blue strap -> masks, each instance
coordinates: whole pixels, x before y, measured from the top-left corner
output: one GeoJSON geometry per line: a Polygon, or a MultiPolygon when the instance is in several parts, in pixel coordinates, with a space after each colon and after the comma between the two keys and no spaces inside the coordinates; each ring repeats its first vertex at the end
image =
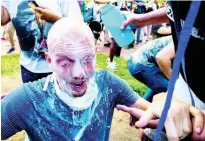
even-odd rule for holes
{"type": "Polygon", "coordinates": [[[187,45],[189,41],[191,32],[200,7],[201,1],[192,1],[190,8],[188,13],[182,30],[178,41],[178,46],[176,54],[174,61],[173,68],[169,83],[168,88],[168,92],[167,97],[165,103],[164,109],[163,109],[161,117],[159,123],[157,127],[156,136],[154,137],[154,141],[158,141],[161,132],[164,126],[165,121],[167,116],[168,111],[170,107],[172,97],[175,84],[176,81],[178,77],[180,68],[181,61],[184,56],[187,45]]]}

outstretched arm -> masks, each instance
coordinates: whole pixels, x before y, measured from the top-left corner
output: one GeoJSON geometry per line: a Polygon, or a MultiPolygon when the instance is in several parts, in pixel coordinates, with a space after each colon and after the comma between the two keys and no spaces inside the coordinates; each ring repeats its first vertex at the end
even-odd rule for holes
{"type": "Polygon", "coordinates": [[[113,3],[117,1],[118,0],[94,0],[94,2],[98,4],[102,4],[113,3]]]}
{"type": "Polygon", "coordinates": [[[137,27],[143,27],[149,25],[164,23],[167,23],[169,19],[166,13],[166,8],[159,8],[161,9],[144,14],[132,14],[124,23],[123,22],[122,29],[125,29],[128,25],[132,23],[137,25],[137,27]]]}

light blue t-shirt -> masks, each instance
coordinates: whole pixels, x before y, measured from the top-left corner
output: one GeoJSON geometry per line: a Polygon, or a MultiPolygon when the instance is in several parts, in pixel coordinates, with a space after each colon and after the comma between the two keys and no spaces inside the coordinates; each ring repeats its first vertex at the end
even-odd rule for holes
{"type": "Polygon", "coordinates": [[[75,140],[86,141],[108,141],[114,109],[117,104],[121,104],[129,106],[133,104],[138,100],[138,96],[126,82],[118,77],[113,75],[106,71],[95,72],[95,80],[98,88],[98,92],[97,96],[91,105],[87,109],[83,110],[73,110],[66,104],[57,96],[55,91],[53,82],[50,82],[46,91],[44,93],[43,89],[46,79],[46,78],[41,79],[32,83],[25,84],[21,87],[13,92],[9,94],[3,99],[1,104],[2,108],[1,114],[1,136],[3,140],[22,130],[26,130],[30,140],[35,141],[71,141],[75,140]]]}

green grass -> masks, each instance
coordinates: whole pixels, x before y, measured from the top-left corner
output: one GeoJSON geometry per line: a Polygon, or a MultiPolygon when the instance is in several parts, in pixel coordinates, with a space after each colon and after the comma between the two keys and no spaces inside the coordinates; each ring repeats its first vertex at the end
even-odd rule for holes
{"type": "MultiPolygon", "coordinates": [[[[128,69],[127,68],[127,61],[123,59],[115,58],[115,62],[116,61],[118,65],[117,67],[117,71],[113,73],[117,75],[128,82],[128,83],[133,89],[133,90],[137,92],[138,94],[143,95],[147,89],[147,87],[133,78],[129,73],[128,69]]],[[[19,59],[19,55],[17,54],[11,54],[13,55],[8,55],[2,56],[1,71],[2,78],[3,77],[9,77],[13,78],[19,75],[20,74],[19,59]]],[[[97,64],[96,66],[97,70],[106,69],[107,65],[106,60],[108,57],[107,55],[102,54],[98,54],[97,57],[97,64]]]]}
{"type": "MultiPolygon", "coordinates": [[[[125,80],[133,89],[136,92],[142,96],[146,91],[147,89],[147,87],[132,77],[129,72],[127,68],[127,61],[123,59],[117,58],[115,58],[115,62],[118,64],[117,69],[117,71],[115,72],[111,72],[113,73],[125,80]]],[[[102,54],[98,54],[97,57],[97,63],[96,68],[99,69],[106,69],[107,65],[106,61],[108,57],[107,55],[102,54]]]]}
{"type": "Polygon", "coordinates": [[[1,75],[2,77],[6,76],[10,77],[14,77],[20,73],[19,59],[19,55],[17,54],[12,54],[10,55],[6,55],[2,56],[1,65],[1,75]]]}

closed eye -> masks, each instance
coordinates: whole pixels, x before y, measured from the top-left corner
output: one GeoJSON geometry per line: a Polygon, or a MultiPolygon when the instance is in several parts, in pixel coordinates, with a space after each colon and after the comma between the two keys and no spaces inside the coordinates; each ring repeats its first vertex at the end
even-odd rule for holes
{"type": "Polygon", "coordinates": [[[57,63],[60,67],[65,67],[63,68],[68,67],[72,64],[72,62],[74,61],[66,59],[64,60],[65,59],[61,60],[58,60],[57,63]]]}

